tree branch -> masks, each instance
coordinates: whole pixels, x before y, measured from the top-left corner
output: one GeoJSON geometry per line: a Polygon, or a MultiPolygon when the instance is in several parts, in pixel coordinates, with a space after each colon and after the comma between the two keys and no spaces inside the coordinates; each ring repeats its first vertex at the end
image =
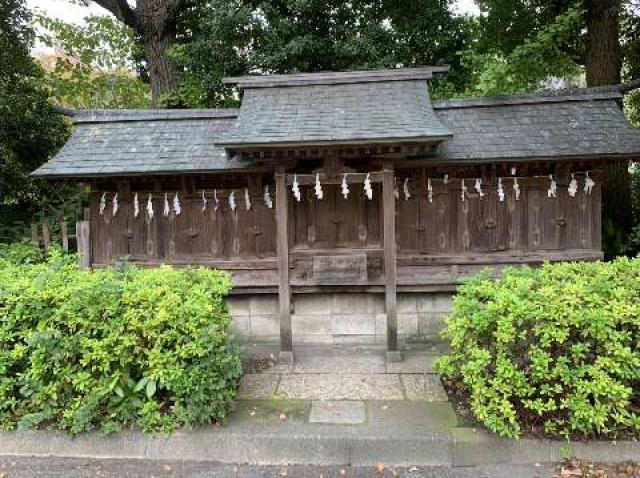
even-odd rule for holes
{"type": "Polygon", "coordinates": [[[133,29],[137,31],[139,27],[138,18],[134,9],[128,4],[127,0],[94,0],[98,5],[112,13],[118,20],[133,29]]]}

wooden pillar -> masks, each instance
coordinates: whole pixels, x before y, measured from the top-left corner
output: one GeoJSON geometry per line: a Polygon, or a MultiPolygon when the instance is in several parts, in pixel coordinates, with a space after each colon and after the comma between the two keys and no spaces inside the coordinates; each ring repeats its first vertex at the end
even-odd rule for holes
{"type": "Polygon", "coordinates": [[[87,269],[91,267],[91,251],[90,228],[90,222],[86,220],[76,222],[76,233],[77,249],[79,256],[79,267],[82,269],[87,269]]]}
{"type": "Polygon", "coordinates": [[[397,362],[403,359],[398,347],[396,291],[397,287],[396,266],[396,243],[395,220],[395,176],[392,162],[386,161],[383,167],[382,199],[383,211],[384,264],[385,276],[385,307],[387,326],[387,362],[397,362]]]}
{"type": "Polygon", "coordinates": [[[289,279],[289,259],[288,236],[288,207],[287,192],[286,173],[284,168],[278,168],[275,175],[276,189],[276,205],[278,274],[279,282],[279,313],[280,335],[280,346],[279,361],[286,363],[293,363],[293,356],[291,322],[291,295],[289,279]]]}

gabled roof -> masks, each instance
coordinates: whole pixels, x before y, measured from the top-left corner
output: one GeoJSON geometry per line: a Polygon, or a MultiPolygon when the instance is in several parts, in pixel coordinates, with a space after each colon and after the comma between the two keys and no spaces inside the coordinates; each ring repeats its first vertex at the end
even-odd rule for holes
{"type": "Polygon", "coordinates": [[[236,114],[236,109],[223,110],[92,110],[76,111],[73,117],[75,130],[71,138],[54,158],[33,173],[34,176],[64,177],[171,173],[237,169],[248,165],[228,160],[225,149],[216,144],[216,139],[233,124],[236,114]]]}
{"type": "Polygon", "coordinates": [[[217,143],[233,149],[321,146],[326,145],[360,145],[376,143],[419,142],[439,141],[451,137],[451,131],[443,125],[435,115],[428,96],[427,81],[433,74],[435,68],[381,70],[234,78],[226,80],[244,89],[244,95],[236,123],[217,143]]]}
{"type": "MultiPolygon", "coordinates": [[[[335,83],[335,75],[292,75],[285,79],[274,77],[245,80],[254,86],[246,89],[242,107],[251,112],[240,125],[247,128],[247,139],[256,131],[274,140],[274,144],[293,131],[307,131],[307,140],[326,138],[327,131],[331,131],[331,144],[342,144],[347,137],[367,141],[402,138],[400,131],[417,133],[438,131],[454,134],[439,145],[437,161],[465,162],[571,158],[576,157],[640,157],[640,132],[627,121],[619,106],[621,95],[584,89],[547,95],[532,95],[463,99],[429,102],[425,80],[410,75],[422,77],[429,72],[391,70],[392,73],[351,73],[347,82],[335,83]],[[261,108],[287,104],[267,122],[261,108]],[[300,88],[309,96],[298,108],[291,99],[301,100],[300,88]],[[320,130],[315,132],[314,116],[322,119],[320,130]],[[258,89],[269,94],[252,96],[258,89]],[[279,103],[288,94],[292,96],[283,103],[279,103]],[[268,96],[278,89],[275,99],[268,96]],[[288,81],[297,85],[283,85],[288,81]],[[250,122],[257,126],[252,131],[250,122]]],[[[90,177],[110,175],[193,173],[237,170],[253,166],[252,162],[229,158],[224,146],[238,131],[236,120],[240,110],[81,110],[74,113],[75,132],[58,154],[32,174],[47,177],[90,177]]]]}
{"type": "Polygon", "coordinates": [[[440,145],[439,152],[440,157],[447,160],[523,159],[597,156],[640,155],[640,132],[627,121],[618,103],[622,96],[617,93],[591,93],[589,89],[575,90],[565,96],[560,92],[550,96],[544,94],[436,101],[433,105],[439,118],[455,133],[452,139],[440,145]]]}

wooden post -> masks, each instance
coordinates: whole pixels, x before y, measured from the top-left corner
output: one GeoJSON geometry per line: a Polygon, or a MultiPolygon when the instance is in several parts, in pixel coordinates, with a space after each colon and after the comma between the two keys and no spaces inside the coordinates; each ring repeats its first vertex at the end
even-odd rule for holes
{"type": "Polygon", "coordinates": [[[40,241],[38,229],[38,224],[36,223],[31,223],[31,241],[33,242],[35,246],[39,246],[40,241]]]}
{"type": "Polygon", "coordinates": [[[289,278],[288,221],[288,207],[287,194],[286,173],[284,168],[278,168],[275,175],[276,189],[276,206],[278,273],[279,281],[279,313],[280,335],[280,346],[279,361],[284,363],[293,364],[293,356],[291,322],[291,296],[289,278]]]}
{"type": "Polygon", "coordinates": [[[87,269],[91,267],[91,252],[90,229],[90,222],[86,220],[76,222],[76,232],[77,248],[79,255],[79,267],[82,269],[87,269]]]}
{"type": "Polygon", "coordinates": [[[69,243],[67,227],[67,222],[63,219],[60,224],[61,230],[61,238],[63,250],[68,253],[69,247],[69,243]]]}
{"type": "Polygon", "coordinates": [[[383,212],[384,263],[385,277],[385,307],[387,326],[387,362],[397,362],[403,359],[398,347],[396,293],[397,286],[396,269],[395,199],[395,177],[392,163],[388,161],[384,163],[383,170],[382,198],[383,212]]]}
{"type": "Polygon", "coordinates": [[[49,249],[50,241],[50,234],[49,227],[47,221],[43,221],[42,226],[42,234],[44,246],[44,250],[45,254],[47,254],[49,249]]]}

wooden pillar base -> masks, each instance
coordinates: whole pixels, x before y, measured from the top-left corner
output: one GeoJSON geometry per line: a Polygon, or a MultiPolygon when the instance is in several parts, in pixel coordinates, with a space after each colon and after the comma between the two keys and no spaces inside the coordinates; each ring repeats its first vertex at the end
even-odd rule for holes
{"type": "Polygon", "coordinates": [[[294,356],[292,351],[286,351],[282,350],[279,352],[278,359],[278,363],[284,365],[293,365],[294,360],[294,356]]]}
{"type": "Polygon", "coordinates": [[[386,354],[386,359],[387,363],[403,362],[401,361],[403,361],[402,353],[399,351],[387,351],[386,354]]]}

